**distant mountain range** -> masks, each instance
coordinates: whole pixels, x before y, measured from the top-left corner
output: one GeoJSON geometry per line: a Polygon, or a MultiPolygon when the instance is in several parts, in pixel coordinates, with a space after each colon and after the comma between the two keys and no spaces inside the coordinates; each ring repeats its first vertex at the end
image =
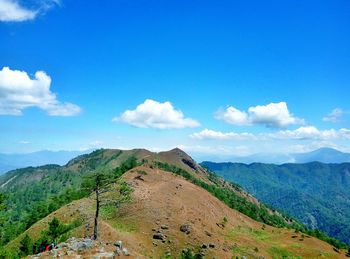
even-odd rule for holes
{"type": "Polygon", "coordinates": [[[39,166],[49,164],[54,164],[63,165],[73,158],[77,156],[92,151],[51,151],[45,150],[31,153],[17,154],[0,154],[0,175],[6,172],[14,169],[26,167],[31,166],[39,166]]]}
{"type": "Polygon", "coordinates": [[[247,156],[219,156],[215,157],[209,156],[196,156],[197,160],[202,161],[228,162],[245,163],[245,164],[256,163],[269,163],[273,164],[296,163],[307,163],[311,162],[334,163],[341,163],[350,162],[350,153],[346,153],[330,148],[321,148],[311,152],[303,153],[278,154],[274,153],[260,153],[247,156]]]}
{"type": "MultiPolygon", "coordinates": [[[[329,148],[323,148],[307,153],[281,154],[262,153],[246,156],[226,156],[222,157],[204,156],[194,156],[198,161],[233,162],[250,164],[255,162],[276,164],[291,163],[306,163],[316,161],[324,163],[339,163],[350,162],[350,153],[344,153],[335,149],[329,148]]],[[[93,150],[81,151],[52,151],[45,150],[37,152],[19,154],[4,154],[0,153],[0,175],[8,171],[29,166],[39,166],[49,164],[54,164],[63,165],[73,158],[82,154],[91,152],[93,150]]]]}

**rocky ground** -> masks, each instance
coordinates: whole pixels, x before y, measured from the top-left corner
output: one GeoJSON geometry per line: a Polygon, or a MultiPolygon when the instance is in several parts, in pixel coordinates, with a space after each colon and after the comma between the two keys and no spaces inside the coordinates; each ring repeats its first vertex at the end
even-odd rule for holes
{"type": "Polygon", "coordinates": [[[65,242],[58,244],[56,248],[50,251],[28,257],[32,259],[47,258],[86,258],[103,259],[122,258],[126,258],[130,256],[130,253],[126,247],[123,247],[122,241],[117,241],[113,244],[114,243],[106,243],[99,241],[92,240],[88,238],[78,238],[72,237],[65,242]]]}

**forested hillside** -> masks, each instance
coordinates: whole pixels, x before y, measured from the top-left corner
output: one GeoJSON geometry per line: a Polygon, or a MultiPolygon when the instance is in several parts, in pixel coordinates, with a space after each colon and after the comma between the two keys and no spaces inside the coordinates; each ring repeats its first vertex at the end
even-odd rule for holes
{"type": "Polygon", "coordinates": [[[228,180],[239,184],[245,189],[264,202],[291,215],[310,227],[320,229],[332,236],[340,239],[350,244],[350,163],[336,164],[325,164],[316,162],[304,164],[287,164],[279,165],[255,163],[249,165],[238,163],[220,163],[204,162],[201,164],[228,180]]]}
{"type": "Polygon", "coordinates": [[[122,152],[116,152],[111,156],[107,156],[102,150],[98,150],[88,155],[84,155],[76,158],[65,166],[51,165],[36,167],[30,167],[12,171],[0,177],[0,191],[5,195],[7,210],[0,213],[1,227],[0,246],[5,244],[16,237],[36,222],[71,201],[79,199],[89,194],[80,189],[80,185],[84,179],[84,175],[87,175],[100,167],[106,167],[108,169],[113,169],[107,163],[114,159],[115,167],[122,166],[122,170],[127,170],[134,166],[136,162],[129,153],[123,155],[122,152]],[[120,155],[122,155],[120,161],[116,159],[120,155]],[[83,162],[84,166],[79,165],[83,162]],[[78,165],[79,169],[74,167],[78,165]]]}

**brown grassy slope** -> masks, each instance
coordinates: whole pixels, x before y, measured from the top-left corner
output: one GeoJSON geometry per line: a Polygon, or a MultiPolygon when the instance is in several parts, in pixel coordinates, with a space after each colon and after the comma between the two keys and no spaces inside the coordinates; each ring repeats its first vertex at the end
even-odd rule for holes
{"type": "MultiPolygon", "coordinates": [[[[230,258],[235,255],[245,255],[249,258],[257,258],[261,256],[268,258],[281,258],[285,256],[300,256],[304,258],[346,258],[343,254],[336,253],[330,245],[312,237],[304,237],[289,230],[265,226],[228,207],[203,189],[187,181],[181,177],[159,170],[146,167],[138,167],[126,173],[123,177],[133,188],[132,202],[125,204],[119,209],[105,208],[102,212],[103,219],[101,233],[101,241],[105,243],[112,243],[121,239],[132,254],[132,259],[138,256],[142,258],[159,258],[168,251],[177,259],[183,248],[190,248],[197,250],[203,244],[213,243],[215,247],[206,250],[206,258],[230,258]],[[169,228],[161,231],[167,236],[167,242],[156,241],[152,238],[154,233],[160,229],[163,224],[169,228]],[[188,235],[180,231],[181,224],[190,224],[191,231],[188,235]],[[224,216],[229,220],[222,227],[224,216]]],[[[78,237],[92,234],[92,228],[87,227],[88,222],[92,226],[93,210],[93,199],[82,199],[62,208],[36,224],[27,231],[30,236],[35,237],[54,216],[68,223],[70,218],[81,217],[85,223],[71,234],[78,237]]],[[[9,244],[14,246],[18,243],[18,239],[9,244]]],[[[109,245],[108,249],[113,249],[113,245],[109,245]]]]}
{"type": "MultiPolygon", "coordinates": [[[[149,151],[145,149],[120,150],[118,149],[104,149],[97,152],[93,152],[90,154],[81,156],[69,162],[65,168],[75,172],[87,168],[91,163],[89,162],[97,161],[99,165],[103,165],[110,168],[114,168],[120,165],[124,161],[130,157],[133,156],[137,158],[139,162],[143,163],[149,166],[153,165],[157,162],[167,163],[183,169],[188,172],[193,176],[208,184],[214,184],[208,180],[208,173],[187,154],[179,148],[174,148],[174,149],[158,153],[149,151]]],[[[225,181],[223,179],[220,184],[229,188],[236,193],[241,196],[258,205],[260,204],[259,201],[244,191],[233,188],[225,181]]]]}
{"type": "Polygon", "coordinates": [[[300,242],[301,234],[296,238],[291,238],[297,234],[289,230],[266,227],[262,231],[262,224],[257,222],[242,214],[228,207],[209,193],[201,188],[192,184],[181,177],[162,171],[142,168],[148,175],[142,175],[142,180],[135,178],[138,174],[136,169],[128,173],[123,177],[134,187],[133,202],[124,207],[111,219],[107,221],[111,226],[125,230],[121,236],[136,238],[146,249],[145,255],[158,257],[167,250],[171,251],[173,255],[178,255],[183,248],[190,247],[195,248],[203,244],[214,243],[215,249],[208,249],[207,255],[214,255],[220,258],[229,258],[237,254],[253,256],[263,255],[267,258],[278,257],[281,253],[300,256],[307,258],[316,258],[326,254],[334,258],[340,258],[344,257],[337,254],[330,245],[315,238],[304,238],[300,242]],[[152,243],[152,229],[158,230],[159,226],[164,224],[168,225],[169,229],[164,231],[172,243],[166,244],[158,242],[156,247],[152,243]],[[180,226],[187,223],[193,227],[191,233],[187,235],[179,230],[180,226]],[[223,228],[216,223],[222,223],[224,216],[229,220],[223,228]]]}

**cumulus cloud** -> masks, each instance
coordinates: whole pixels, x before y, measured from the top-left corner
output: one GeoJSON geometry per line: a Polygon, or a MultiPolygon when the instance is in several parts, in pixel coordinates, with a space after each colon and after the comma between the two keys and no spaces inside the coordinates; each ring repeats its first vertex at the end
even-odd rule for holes
{"type": "Polygon", "coordinates": [[[344,114],[343,110],[339,108],[336,108],[332,110],[329,114],[324,117],[323,116],[323,121],[330,122],[337,122],[342,115],[344,114]]]}
{"type": "Polygon", "coordinates": [[[289,139],[316,139],[321,140],[336,139],[341,138],[346,139],[350,139],[350,130],[348,129],[343,128],[338,130],[334,129],[320,130],[313,126],[304,126],[294,130],[285,130],[277,132],[273,134],[268,135],[274,138],[289,139]]]}
{"type": "Polygon", "coordinates": [[[220,120],[222,120],[230,124],[238,125],[240,126],[247,125],[251,124],[250,123],[247,112],[241,111],[231,106],[226,109],[227,110],[222,110],[222,109],[216,112],[215,117],[216,118],[220,120]]]}
{"type": "Polygon", "coordinates": [[[205,139],[224,140],[239,140],[254,139],[255,137],[253,134],[249,133],[238,133],[232,132],[224,133],[220,131],[216,131],[208,129],[205,129],[201,131],[193,134],[189,136],[194,139],[204,140],[205,139]]]}
{"type": "Polygon", "coordinates": [[[151,128],[164,129],[177,128],[196,127],[200,125],[200,123],[190,118],[185,118],[184,114],[179,110],[175,109],[171,103],[167,101],[162,103],[150,99],[146,99],[143,103],[139,104],[134,110],[127,110],[118,117],[113,118],[113,122],[121,122],[129,124],[136,127],[143,128],[151,128]]]}
{"type": "Polygon", "coordinates": [[[71,116],[79,114],[81,111],[80,107],[71,103],[63,103],[57,100],[56,94],[51,92],[50,87],[51,83],[51,79],[44,71],[37,71],[32,79],[25,71],[13,70],[5,66],[0,72],[0,115],[22,115],[23,110],[30,107],[37,107],[45,111],[52,116],[71,116]]]}
{"type": "Polygon", "coordinates": [[[260,133],[256,134],[244,132],[245,133],[239,133],[231,132],[225,133],[220,131],[216,131],[208,129],[205,129],[199,132],[191,134],[190,136],[192,139],[203,140],[209,139],[216,140],[256,140],[261,141],[274,140],[316,140],[320,141],[322,140],[345,139],[350,139],[350,130],[345,128],[337,129],[339,130],[334,129],[320,130],[313,126],[303,126],[293,130],[282,130],[272,133],[260,133]]]}
{"type": "Polygon", "coordinates": [[[239,110],[231,106],[224,110],[220,110],[215,113],[215,118],[222,120],[230,124],[241,126],[248,125],[264,125],[271,128],[279,128],[284,127],[290,125],[297,125],[304,124],[304,120],[298,118],[289,112],[286,102],[281,102],[277,103],[272,103],[265,105],[259,105],[254,107],[250,107],[247,112],[239,110]]]}
{"type": "Polygon", "coordinates": [[[0,22],[21,22],[25,21],[32,20],[37,17],[37,15],[44,13],[56,5],[60,5],[60,0],[43,0],[38,2],[38,5],[34,6],[30,9],[23,6],[16,0],[0,0],[0,22]]]}

